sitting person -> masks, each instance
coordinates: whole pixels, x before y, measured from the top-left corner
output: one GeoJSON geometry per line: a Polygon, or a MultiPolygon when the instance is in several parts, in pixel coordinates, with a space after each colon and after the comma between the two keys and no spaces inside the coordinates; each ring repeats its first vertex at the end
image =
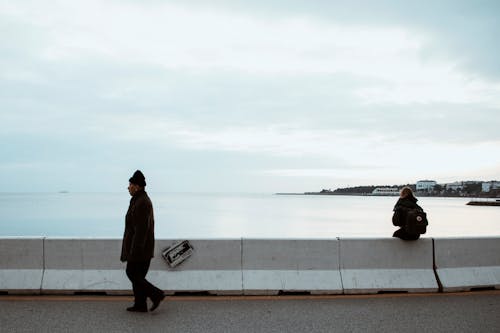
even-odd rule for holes
{"type": "Polygon", "coordinates": [[[404,227],[406,222],[408,211],[412,209],[416,209],[422,212],[424,211],[417,203],[418,200],[415,197],[410,187],[404,187],[400,193],[400,197],[393,209],[394,213],[393,218],[393,225],[401,227],[401,228],[394,232],[393,237],[397,237],[404,240],[415,240],[419,239],[420,235],[419,233],[409,233],[404,227]]]}

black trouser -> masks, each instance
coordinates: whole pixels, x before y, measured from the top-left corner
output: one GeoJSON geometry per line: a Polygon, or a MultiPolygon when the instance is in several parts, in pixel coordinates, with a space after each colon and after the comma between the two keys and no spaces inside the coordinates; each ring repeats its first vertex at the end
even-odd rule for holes
{"type": "Polygon", "coordinates": [[[145,279],[147,273],[149,269],[150,264],[150,260],[146,261],[134,262],[127,262],[126,273],[129,279],[132,283],[135,300],[135,306],[140,307],[146,307],[147,305],[146,301],[147,297],[154,298],[152,297],[157,297],[163,293],[161,290],[153,285],[145,279]]]}
{"type": "Polygon", "coordinates": [[[402,227],[394,232],[393,237],[397,237],[404,240],[415,240],[419,239],[420,235],[418,234],[410,234],[406,232],[402,227]]]}

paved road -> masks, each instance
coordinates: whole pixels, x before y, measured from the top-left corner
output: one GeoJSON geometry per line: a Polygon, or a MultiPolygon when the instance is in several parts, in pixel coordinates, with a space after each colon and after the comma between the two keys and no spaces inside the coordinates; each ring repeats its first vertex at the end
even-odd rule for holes
{"type": "Polygon", "coordinates": [[[132,302],[130,297],[95,296],[91,297],[75,296],[34,296],[30,297],[12,296],[0,296],[0,332],[199,332],[423,332],[500,332],[500,291],[448,294],[357,296],[263,297],[171,297],[154,313],[129,313],[124,310],[132,302]]]}

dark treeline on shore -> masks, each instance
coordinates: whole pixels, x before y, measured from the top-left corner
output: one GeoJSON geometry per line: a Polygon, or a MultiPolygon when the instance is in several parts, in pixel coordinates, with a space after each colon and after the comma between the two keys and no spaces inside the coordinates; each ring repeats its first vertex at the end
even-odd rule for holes
{"type": "Polygon", "coordinates": [[[324,189],[318,192],[307,192],[303,193],[312,195],[316,194],[323,195],[375,195],[374,192],[377,189],[392,189],[395,193],[406,186],[411,188],[418,196],[430,196],[453,197],[473,197],[496,198],[500,197],[500,189],[496,185],[489,187],[486,192],[483,182],[477,181],[462,181],[448,184],[436,184],[425,189],[417,189],[417,184],[393,185],[372,185],[338,188],[334,190],[328,189],[324,189]]]}
{"type": "MultiPolygon", "coordinates": [[[[412,188],[412,190],[415,190],[415,185],[370,185],[368,186],[359,186],[353,187],[339,188],[332,191],[330,192],[337,194],[370,194],[377,188],[395,188],[399,189],[405,186],[408,186],[412,188]]],[[[322,190],[322,192],[325,191],[331,191],[329,190],[322,190]]]]}

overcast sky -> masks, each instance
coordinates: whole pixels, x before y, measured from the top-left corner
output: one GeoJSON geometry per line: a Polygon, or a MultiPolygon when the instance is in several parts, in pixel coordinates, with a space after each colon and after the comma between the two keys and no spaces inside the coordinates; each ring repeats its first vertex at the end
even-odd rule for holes
{"type": "Polygon", "coordinates": [[[198,1],[20,1],[0,0],[0,174],[1,192],[26,191],[124,191],[133,172],[139,168],[145,173],[149,190],[199,192],[299,192],[368,184],[403,184],[428,179],[444,182],[469,179],[480,180],[500,179],[500,1],[312,1],[308,0],[198,1]]]}

